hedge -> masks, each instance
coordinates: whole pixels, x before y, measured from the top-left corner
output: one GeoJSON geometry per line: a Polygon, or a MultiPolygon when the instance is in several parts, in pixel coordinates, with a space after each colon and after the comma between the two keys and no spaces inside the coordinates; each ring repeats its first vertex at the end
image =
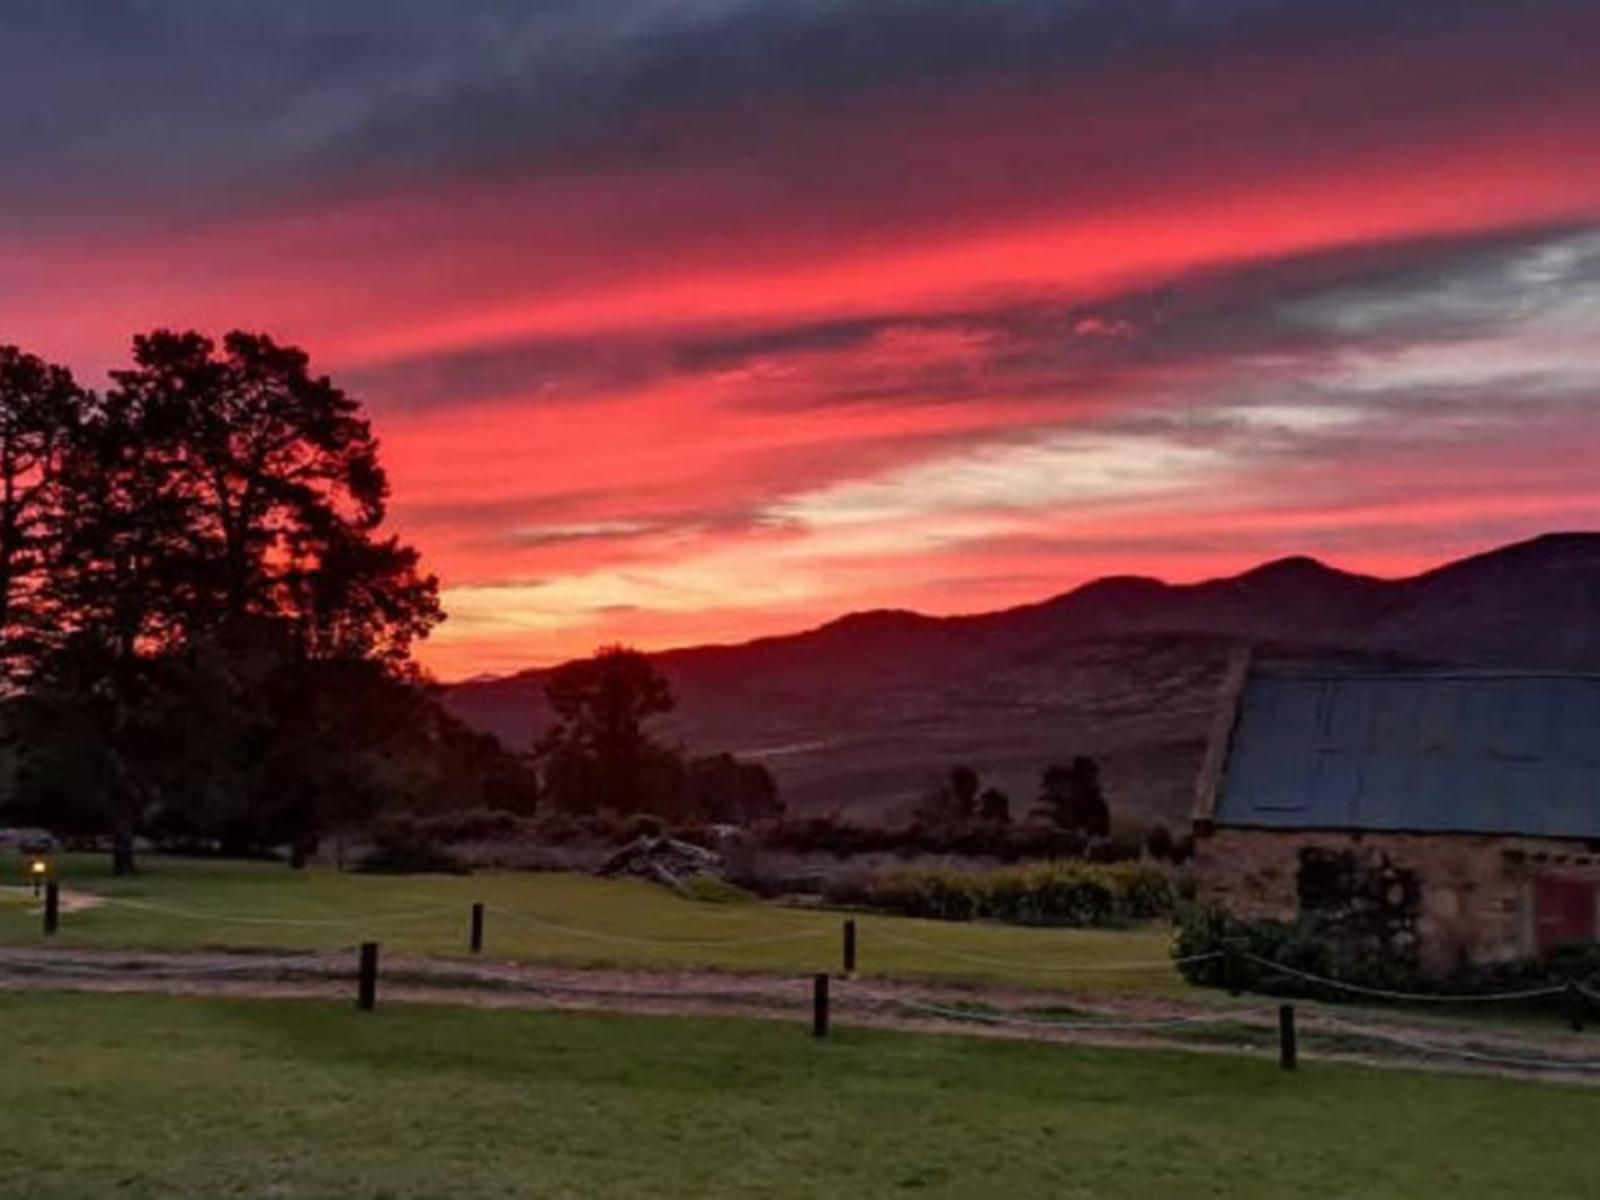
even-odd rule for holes
{"type": "Polygon", "coordinates": [[[1073,862],[1050,862],[981,872],[936,868],[906,868],[876,874],[864,882],[846,881],[830,886],[826,898],[835,903],[880,909],[907,916],[960,921],[984,919],[1031,925],[1093,926],[1117,920],[1149,919],[1170,914],[1174,905],[1174,889],[1166,872],[1152,865],[1139,863],[1100,864],[1073,862]]]}
{"type": "Polygon", "coordinates": [[[1400,950],[1353,943],[1313,921],[1239,921],[1215,906],[1194,906],[1183,912],[1173,950],[1181,973],[1192,984],[1215,987],[1236,986],[1247,992],[1315,999],[1372,1002],[1373,998],[1305,979],[1252,960],[1251,956],[1301,972],[1365,988],[1441,996],[1469,996],[1522,991],[1577,983],[1592,991],[1600,991],[1600,945],[1589,943],[1559,947],[1545,955],[1488,964],[1465,964],[1445,974],[1424,970],[1414,957],[1400,950]],[[1219,956],[1193,962],[1204,955],[1219,956]]]}

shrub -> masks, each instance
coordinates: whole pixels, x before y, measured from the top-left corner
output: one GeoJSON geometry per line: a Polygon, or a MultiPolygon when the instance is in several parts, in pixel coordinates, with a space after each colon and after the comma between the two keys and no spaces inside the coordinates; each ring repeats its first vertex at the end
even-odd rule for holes
{"type": "Polygon", "coordinates": [[[425,839],[443,843],[507,841],[522,837],[531,830],[533,824],[510,811],[480,808],[435,813],[416,818],[418,834],[425,839]]]}
{"type": "Polygon", "coordinates": [[[1589,943],[1559,947],[1547,955],[1489,964],[1465,965],[1443,975],[1427,972],[1410,955],[1339,940],[1312,920],[1240,922],[1214,906],[1191,906],[1182,915],[1172,954],[1179,959],[1236,951],[1232,964],[1224,957],[1178,964],[1186,980],[1199,986],[1227,987],[1231,980],[1243,991],[1314,999],[1370,1002],[1374,999],[1301,977],[1245,957],[1252,956],[1304,973],[1366,988],[1445,996],[1466,996],[1561,986],[1574,981],[1592,990],[1600,989],[1600,945],[1589,943]]]}
{"type": "Polygon", "coordinates": [[[1014,923],[1077,926],[1099,925],[1115,919],[1147,919],[1171,913],[1174,891],[1164,872],[1148,864],[1111,865],[1051,862],[984,872],[923,868],[896,870],[830,887],[826,897],[833,902],[877,908],[910,916],[946,920],[990,919],[1014,923]]]}
{"type": "Polygon", "coordinates": [[[583,833],[580,819],[563,811],[552,809],[538,815],[532,823],[531,830],[534,840],[545,845],[560,846],[576,840],[583,833]]]}
{"type": "Polygon", "coordinates": [[[643,838],[659,838],[664,834],[665,824],[661,818],[649,813],[636,813],[627,818],[615,831],[613,840],[625,844],[643,838]]]}
{"type": "MultiPolygon", "coordinates": [[[[1093,844],[1080,833],[1043,826],[1007,825],[995,822],[941,825],[918,825],[896,828],[856,825],[834,816],[780,822],[765,829],[762,842],[767,849],[804,853],[829,853],[838,858],[891,853],[907,858],[923,855],[950,855],[997,858],[1006,862],[1083,857],[1093,844]]],[[[1118,841],[1113,849],[1104,852],[1110,861],[1138,857],[1138,850],[1118,841]]]]}
{"type": "Polygon", "coordinates": [[[359,872],[403,874],[422,873],[466,874],[469,870],[456,856],[429,835],[424,824],[411,814],[401,812],[377,822],[372,831],[373,845],[353,866],[359,872]]]}

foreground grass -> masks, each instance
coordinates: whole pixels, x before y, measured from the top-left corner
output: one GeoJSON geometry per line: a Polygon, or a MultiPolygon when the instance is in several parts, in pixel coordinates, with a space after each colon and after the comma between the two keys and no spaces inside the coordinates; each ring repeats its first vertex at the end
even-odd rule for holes
{"type": "MultiPolygon", "coordinates": [[[[111,903],[65,916],[56,942],[63,945],[163,948],[319,949],[376,939],[391,951],[442,954],[465,953],[469,906],[477,900],[489,905],[487,951],[494,958],[557,962],[811,972],[839,966],[841,914],[756,903],[709,904],[686,900],[655,884],[567,874],[485,873],[472,876],[369,876],[318,869],[296,872],[277,864],[150,858],[134,879],[113,879],[101,859],[70,857],[60,865],[64,886],[205,917],[111,903]]],[[[865,915],[858,917],[860,969],[869,974],[937,975],[985,982],[1087,987],[1099,990],[1173,992],[1185,986],[1172,969],[1120,972],[1104,968],[1163,961],[1171,934],[1161,926],[1127,930],[1063,930],[925,921],[865,915]]],[[[39,917],[23,903],[0,903],[0,945],[27,946],[42,943],[39,917]]],[[[0,882],[20,883],[22,866],[0,858],[0,882]]]]}
{"type": "Polygon", "coordinates": [[[66,995],[0,995],[0,1048],[5,1059],[6,1136],[0,1140],[0,1194],[43,1200],[98,1195],[141,1197],[724,1197],[934,1196],[1093,1197],[1579,1196],[1600,1193],[1600,1151],[1590,1134],[1600,1116],[1600,1091],[1313,1064],[1291,1077],[1264,1060],[1171,1052],[1097,1050],[845,1029],[819,1045],[797,1026],[760,1022],[390,1007],[368,1016],[334,1003],[66,995]]]}

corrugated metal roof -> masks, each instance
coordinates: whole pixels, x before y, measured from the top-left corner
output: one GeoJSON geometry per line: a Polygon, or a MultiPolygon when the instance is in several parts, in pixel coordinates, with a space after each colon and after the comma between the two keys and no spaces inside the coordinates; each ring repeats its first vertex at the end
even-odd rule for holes
{"type": "Polygon", "coordinates": [[[1217,825],[1502,833],[1600,839],[1600,677],[1490,674],[1252,676],[1245,686],[1213,818],[1217,825]]]}

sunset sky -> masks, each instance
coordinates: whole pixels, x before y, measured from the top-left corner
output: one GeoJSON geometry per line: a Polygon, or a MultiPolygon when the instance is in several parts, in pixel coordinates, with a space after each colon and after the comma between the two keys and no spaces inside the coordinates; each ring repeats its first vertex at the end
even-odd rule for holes
{"type": "Polygon", "coordinates": [[[657,0],[180,2],[176,0],[9,0],[0,37],[0,339],[63,361],[96,386],[138,329],[260,329],[299,345],[370,408],[393,479],[393,523],[442,578],[449,617],[423,656],[444,679],[547,662],[621,639],[647,648],[792,630],[862,607],[968,612],[1039,599],[1110,571],[1194,580],[1294,552],[1377,573],[1402,573],[1534,532],[1600,526],[1600,10],[1595,0],[657,0]]]}

